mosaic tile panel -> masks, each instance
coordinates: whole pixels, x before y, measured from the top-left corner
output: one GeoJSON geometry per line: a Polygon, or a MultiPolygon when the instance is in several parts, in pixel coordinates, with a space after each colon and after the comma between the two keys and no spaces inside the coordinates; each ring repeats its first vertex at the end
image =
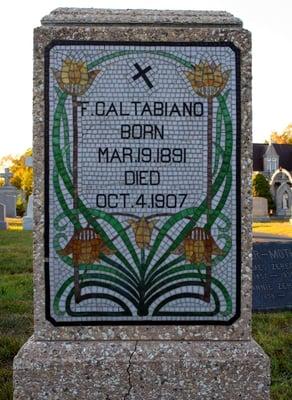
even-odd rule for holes
{"type": "Polygon", "coordinates": [[[46,225],[45,231],[46,263],[46,318],[56,325],[131,324],[231,324],[239,315],[240,273],[239,132],[240,121],[239,102],[239,55],[237,49],[229,43],[148,44],[80,42],[65,41],[52,43],[46,50],[46,225]]]}

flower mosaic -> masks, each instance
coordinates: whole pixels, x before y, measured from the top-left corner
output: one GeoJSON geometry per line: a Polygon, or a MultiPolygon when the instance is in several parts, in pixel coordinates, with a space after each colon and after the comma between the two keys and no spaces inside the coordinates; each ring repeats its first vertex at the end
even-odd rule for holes
{"type": "Polygon", "coordinates": [[[240,123],[238,91],[239,73],[239,52],[233,45],[186,44],[114,44],[82,42],[76,43],[65,42],[51,45],[46,52],[46,99],[49,109],[46,131],[46,177],[47,193],[45,241],[48,258],[46,264],[47,318],[56,325],[118,323],[122,324],[207,323],[231,324],[239,315],[240,238],[239,201],[238,141],[240,123]]]}
{"type": "Polygon", "coordinates": [[[54,75],[61,89],[66,93],[73,96],[82,96],[89,88],[93,82],[95,78],[100,71],[98,70],[88,71],[86,62],[80,62],[69,59],[65,59],[63,64],[61,70],[54,70],[54,75]]]}

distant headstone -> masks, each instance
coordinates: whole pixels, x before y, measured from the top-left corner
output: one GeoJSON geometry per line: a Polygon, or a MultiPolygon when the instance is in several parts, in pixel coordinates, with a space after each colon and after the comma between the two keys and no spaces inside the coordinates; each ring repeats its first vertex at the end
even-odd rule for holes
{"type": "Polygon", "coordinates": [[[3,173],[0,173],[0,177],[4,178],[4,186],[11,186],[10,184],[10,180],[12,176],[12,174],[9,169],[10,168],[5,168],[3,173]]]}
{"type": "Polygon", "coordinates": [[[0,189],[0,202],[6,206],[6,217],[10,217],[12,218],[16,217],[16,203],[18,190],[14,186],[10,184],[10,180],[12,176],[12,173],[10,173],[9,168],[5,168],[4,172],[0,173],[0,177],[4,178],[4,184],[0,189]]]}
{"type": "Polygon", "coordinates": [[[15,218],[16,216],[16,208],[17,192],[16,188],[12,187],[11,186],[11,190],[7,189],[5,189],[5,185],[4,187],[0,188],[0,202],[6,206],[6,217],[15,218]]]}
{"type": "Polygon", "coordinates": [[[23,217],[23,229],[26,230],[32,230],[33,222],[33,196],[32,194],[29,198],[27,207],[26,216],[23,217]]]}
{"type": "Polygon", "coordinates": [[[268,202],[266,198],[260,197],[253,197],[253,220],[256,221],[265,221],[270,219],[268,215],[268,202]]]}
{"type": "MultiPolygon", "coordinates": [[[[23,229],[26,230],[32,230],[33,224],[33,195],[30,195],[28,201],[27,207],[26,214],[23,218],[23,229]]],[[[33,159],[31,156],[26,158],[25,163],[27,167],[33,167],[33,159]]]]}
{"type": "Polygon", "coordinates": [[[267,243],[257,243],[253,245],[253,311],[271,311],[288,309],[292,310],[292,240],[291,244],[286,242],[282,243],[271,242],[267,243]]]}
{"type": "Polygon", "coordinates": [[[290,182],[283,182],[279,187],[277,190],[276,195],[276,200],[275,198],[276,203],[276,207],[277,213],[278,216],[287,217],[291,217],[292,197],[292,190],[290,184],[290,182]]]}
{"type": "Polygon", "coordinates": [[[6,230],[7,228],[7,224],[5,220],[6,216],[6,208],[4,204],[0,203],[0,230],[6,230]]]}

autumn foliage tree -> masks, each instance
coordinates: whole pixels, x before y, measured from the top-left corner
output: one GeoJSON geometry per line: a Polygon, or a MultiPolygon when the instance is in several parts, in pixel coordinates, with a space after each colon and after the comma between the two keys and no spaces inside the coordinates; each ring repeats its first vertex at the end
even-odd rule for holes
{"type": "Polygon", "coordinates": [[[286,127],[282,133],[272,132],[270,136],[270,139],[272,143],[281,144],[292,144],[292,123],[286,127]]]}
{"type": "Polygon", "coordinates": [[[17,158],[13,158],[11,162],[10,170],[13,174],[10,183],[19,189],[22,190],[25,195],[26,201],[32,192],[33,178],[33,172],[31,167],[27,167],[25,163],[27,157],[32,156],[32,149],[28,149],[24,154],[17,158]]]}

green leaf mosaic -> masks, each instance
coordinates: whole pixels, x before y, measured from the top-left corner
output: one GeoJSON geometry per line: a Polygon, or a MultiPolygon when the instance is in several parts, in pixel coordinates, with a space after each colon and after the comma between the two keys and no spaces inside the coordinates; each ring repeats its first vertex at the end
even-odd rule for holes
{"type": "Polygon", "coordinates": [[[240,218],[239,189],[239,83],[239,55],[237,49],[227,43],[155,44],[60,42],[48,47],[46,55],[46,100],[47,104],[46,157],[46,268],[47,318],[57,325],[81,324],[86,325],[99,324],[230,323],[239,316],[240,218]]]}

